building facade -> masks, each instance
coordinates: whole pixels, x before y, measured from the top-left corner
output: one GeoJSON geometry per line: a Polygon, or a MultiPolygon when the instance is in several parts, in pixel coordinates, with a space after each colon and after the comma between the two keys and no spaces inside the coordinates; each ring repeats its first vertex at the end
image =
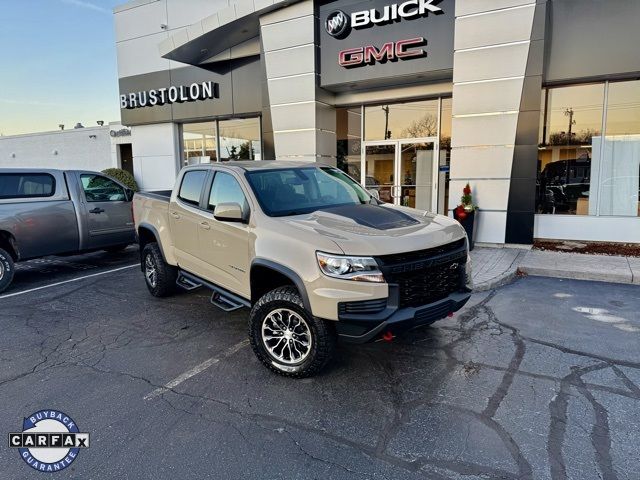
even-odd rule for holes
{"type": "Polygon", "coordinates": [[[187,164],[244,159],[298,159],[336,164],[387,201],[450,215],[469,181],[478,207],[477,242],[528,245],[536,238],[640,242],[640,31],[635,24],[640,15],[640,3],[626,0],[338,0],[134,0],[114,10],[116,31],[122,122],[132,129],[133,169],[142,189],[169,189],[181,167],[187,164]]]}
{"type": "Polygon", "coordinates": [[[99,171],[109,168],[122,168],[133,174],[133,168],[131,139],[131,130],[124,127],[119,123],[114,122],[107,125],[7,136],[0,136],[0,168],[39,168],[99,171]]]}

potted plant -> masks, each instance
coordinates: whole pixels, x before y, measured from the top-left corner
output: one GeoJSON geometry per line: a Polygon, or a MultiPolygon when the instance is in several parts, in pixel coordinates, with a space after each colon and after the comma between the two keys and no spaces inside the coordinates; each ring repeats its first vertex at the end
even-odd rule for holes
{"type": "Polygon", "coordinates": [[[473,204],[472,191],[468,182],[463,190],[463,194],[461,198],[461,203],[454,211],[454,218],[462,225],[466,232],[469,240],[469,247],[472,251],[474,247],[474,233],[476,221],[476,211],[478,207],[473,204]]]}

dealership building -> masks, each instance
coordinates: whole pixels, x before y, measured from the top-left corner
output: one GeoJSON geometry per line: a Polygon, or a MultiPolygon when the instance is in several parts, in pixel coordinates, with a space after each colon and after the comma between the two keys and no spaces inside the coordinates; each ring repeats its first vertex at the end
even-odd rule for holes
{"type": "Polygon", "coordinates": [[[317,161],[339,166],[386,201],[450,215],[459,202],[464,186],[469,183],[479,208],[476,241],[497,244],[531,244],[534,238],[626,242],[640,242],[640,51],[640,2],[627,0],[328,0],[134,0],[114,9],[122,123],[131,129],[133,168],[141,188],[149,190],[170,188],[183,165],[224,161],[274,159],[317,161]]]}

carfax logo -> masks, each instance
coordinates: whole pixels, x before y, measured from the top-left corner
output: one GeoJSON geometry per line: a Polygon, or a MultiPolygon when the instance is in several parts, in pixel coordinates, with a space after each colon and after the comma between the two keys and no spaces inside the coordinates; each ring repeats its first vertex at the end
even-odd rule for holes
{"type": "Polygon", "coordinates": [[[41,410],[23,419],[22,433],[9,433],[9,447],[18,449],[21,457],[30,467],[38,471],[47,472],[55,472],[63,470],[73,463],[77,457],[80,449],[89,447],[89,433],[81,433],[75,421],[69,416],[59,410],[41,410]]]}

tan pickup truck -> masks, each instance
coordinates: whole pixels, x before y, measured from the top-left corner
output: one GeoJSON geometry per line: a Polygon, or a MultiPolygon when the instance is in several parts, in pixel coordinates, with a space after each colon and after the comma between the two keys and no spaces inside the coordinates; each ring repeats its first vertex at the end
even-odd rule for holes
{"type": "Polygon", "coordinates": [[[180,173],[174,191],[136,194],[134,198],[134,218],[140,245],[141,265],[150,292],[159,298],[170,294],[176,286],[189,290],[204,287],[213,291],[211,302],[226,311],[250,307],[249,334],[254,353],[268,368],[282,375],[299,378],[317,373],[331,360],[337,339],[359,343],[390,338],[415,326],[430,324],[460,309],[470,299],[470,266],[466,234],[458,223],[446,217],[408,208],[383,204],[342,171],[325,165],[296,162],[265,161],[219,163],[186,167],[180,173]]]}

